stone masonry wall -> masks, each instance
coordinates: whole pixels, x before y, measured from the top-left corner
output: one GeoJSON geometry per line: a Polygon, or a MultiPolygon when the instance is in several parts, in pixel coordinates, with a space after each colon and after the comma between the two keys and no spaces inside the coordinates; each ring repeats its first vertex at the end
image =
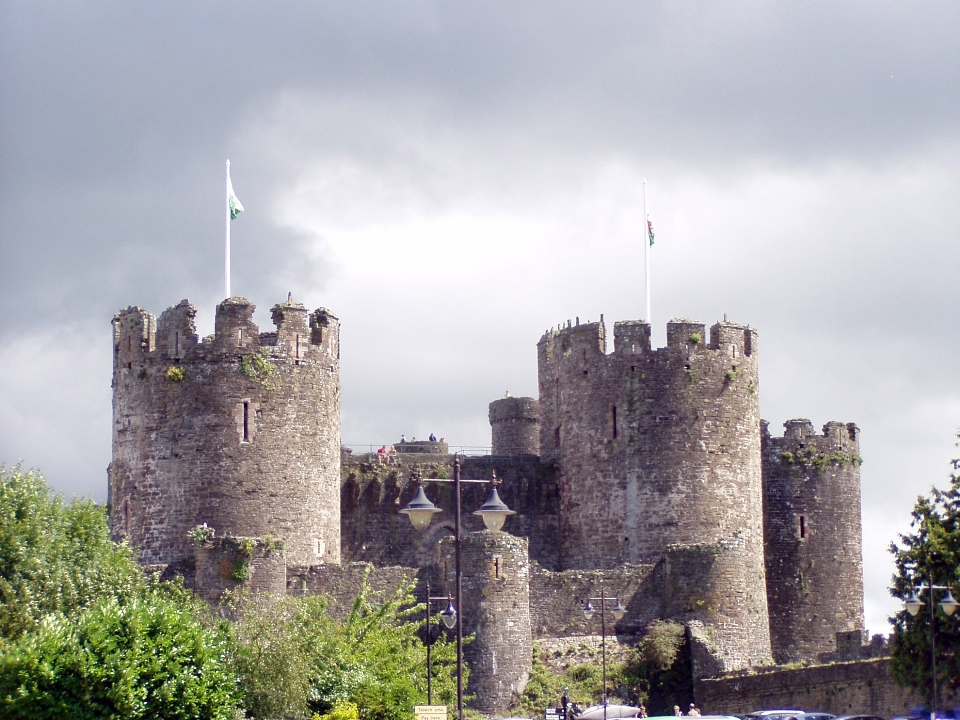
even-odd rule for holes
{"type": "Polygon", "coordinates": [[[567,327],[544,335],[538,346],[542,450],[560,458],[560,567],[564,569],[612,568],[625,564],[658,563],[669,545],[736,545],[741,562],[738,572],[718,575],[714,612],[736,626],[741,648],[736,654],[720,653],[730,662],[761,662],[770,658],[764,573],[758,389],[757,334],[753,329],[726,322],[712,326],[708,343],[704,324],[672,320],[667,327],[667,347],[651,351],[649,325],[637,321],[615,324],[613,354],[605,355],[606,331],[602,322],[567,327]]]}
{"type": "Polygon", "coordinates": [[[224,591],[241,587],[252,592],[263,592],[279,598],[286,593],[286,560],[282,549],[270,547],[270,543],[254,538],[214,538],[196,549],[196,567],[194,589],[201,597],[210,602],[217,602],[223,595],[224,591]],[[250,550],[243,551],[244,541],[249,541],[250,550]]]}
{"type": "Polygon", "coordinates": [[[529,455],[540,456],[539,402],[533,398],[523,397],[519,398],[507,397],[490,403],[489,408],[489,419],[492,431],[492,456],[529,455]]]}
{"type": "MultiPolygon", "coordinates": [[[[719,678],[700,679],[695,682],[695,695],[697,704],[705,714],[745,714],[763,708],[783,707],[842,714],[867,714],[882,717],[906,716],[912,707],[924,704],[920,697],[896,685],[890,677],[888,659],[877,659],[865,661],[777,670],[719,678]]],[[[940,708],[951,708],[960,704],[960,697],[941,699],[940,708]]]]}
{"type": "Polygon", "coordinates": [[[309,314],[303,306],[289,301],[272,308],[276,332],[261,334],[253,321],[254,304],[242,298],[232,298],[218,304],[214,335],[199,342],[194,326],[195,308],[186,301],[164,312],[158,323],[142,308],[131,307],[114,317],[113,454],[109,475],[112,532],[116,538],[126,537],[140,551],[141,562],[169,564],[190,575],[195,556],[186,534],[193,527],[206,522],[218,535],[257,536],[270,535],[285,540],[287,561],[293,564],[340,563],[339,443],[340,439],[339,326],[337,319],[324,308],[309,314]]]}
{"type": "MultiPolygon", "coordinates": [[[[532,666],[532,643],[529,600],[530,570],[527,540],[506,533],[484,530],[463,535],[461,547],[463,574],[463,607],[458,609],[461,614],[464,636],[476,633],[476,640],[464,646],[464,657],[471,669],[467,691],[476,697],[471,706],[485,713],[504,713],[526,686],[532,666]]],[[[455,594],[455,565],[452,537],[437,546],[434,565],[439,571],[442,593],[455,594]]]]}
{"type": "Polygon", "coordinates": [[[763,427],[764,532],[766,544],[766,572],[772,651],[777,663],[816,659],[819,654],[836,651],[836,633],[864,629],[861,534],[859,429],[854,424],[826,423],[821,436],[815,433],[809,420],[799,419],[786,422],[784,438],[772,438],[763,427]]]}
{"type": "MultiPolygon", "coordinates": [[[[434,547],[442,538],[452,535],[454,501],[452,483],[425,483],[425,493],[442,511],[422,533],[416,531],[407,517],[398,513],[410,500],[417,489],[410,476],[420,472],[425,477],[453,477],[452,457],[447,455],[443,462],[416,462],[406,456],[400,465],[379,465],[375,462],[349,459],[343,466],[341,500],[343,560],[371,562],[379,566],[402,565],[410,567],[423,567],[428,564],[434,547]]],[[[462,478],[489,479],[494,470],[503,483],[498,490],[502,500],[518,514],[508,518],[504,530],[529,539],[531,557],[546,566],[555,567],[557,560],[557,515],[558,499],[554,469],[540,464],[536,458],[463,458],[462,478]]],[[[489,491],[489,485],[464,484],[462,496],[464,533],[483,529],[482,519],[471,513],[483,505],[489,491]]]]}

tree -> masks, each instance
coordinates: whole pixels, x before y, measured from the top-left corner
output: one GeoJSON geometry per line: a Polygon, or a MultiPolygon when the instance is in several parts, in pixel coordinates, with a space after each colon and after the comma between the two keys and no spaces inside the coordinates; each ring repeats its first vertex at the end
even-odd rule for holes
{"type": "Polygon", "coordinates": [[[193,594],[177,586],[159,582],[125,600],[107,594],[71,619],[58,614],[47,616],[36,630],[23,635],[0,652],[0,716],[14,720],[95,720],[186,719],[232,720],[242,695],[228,657],[226,623],[206,623],[200,619],[210,612],[193,594]]]}
{"type": "Polygon", "coordinates": [[[9,470],[0,467],[0,639],[15,639],[36,628],[44,617],[52,613],[71,616],[105,594],[128,595],[144,580],[129,548],[110,541],[105,510],[91,501],[79,499],[67,505],[61,496],[51,494],[42,476],[35,471],[25,472],[19,466],[9,470]]]}
{"type": "Polygon", "coordinates": [[[48,489],[40,473],[0,469],[0,718],[231,718],[241,696],[226,644],[227,624],[214,622],[209,608],[181,586],[144,577],[128,547],[110,540],[105,508],[83,499],[68,504],[48,489]]]}
{"type": "MultiPolygon", "coordinates": [[[[949,487],[944,491],[933,487],[928,497],[919,496],[912,514],[911,533],[900,535],[899,542],[891,544],[896,566],[891,595],[906,600],[915,588],[932,580],[935,585],[950,585],[956,595],[960,586],[960,477],[960,459],[954,459],[949,487]]],[[[891,674],[899,685],[913,689],[931,701],[931,642],[929,605],[914,617],[904,609],[891,618],[894,629],[891,651],[891,674]]],[[[960,616],[947,617],[939,608],[935,612],[933,629],[936,641],[936,668],[938,691],[960,690],[960,616]]],[[[941,601],[944,591],[935,591],[933,598],[927,590],[920,598],[926,603],[941,601]]]]}
{"type": "MultiPolygon", "coordinates": [[[[413,582],[402,585],[394,594],[380,603],[365,581],[358,596],[343,621],[331,616],[326,598],[316,596],[273,598],[250,596],[233,597],[228,603],[227,613],[237,618],[233,626],[233,653],[245,692],[247,711],[259,718],[315,713],[335,715],[355,705],[359,720],[390,720],[410,714],[412,706],[426,702],[426,648],[419,635],[424,606],[412,597],[413,582]]],[[[455,646],[442,636],[433,645],[434,702],[455,703],[455,646]]]]}

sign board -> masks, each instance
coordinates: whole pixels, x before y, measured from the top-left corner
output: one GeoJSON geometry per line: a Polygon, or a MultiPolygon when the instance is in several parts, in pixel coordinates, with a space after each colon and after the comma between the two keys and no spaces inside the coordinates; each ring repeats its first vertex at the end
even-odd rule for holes
{"type": "Polygon", "coordinates": [[[414,709],[416,720],[447,720],[447,705],[423,705],[421,706],[415,706],[414,709]]]}
{"type": "Polygon", "coordinates": [[[558,708],[549,708],[549,707],[545,709],[545,720],[560,720],[563,716],[562,709],[558,708]]]}

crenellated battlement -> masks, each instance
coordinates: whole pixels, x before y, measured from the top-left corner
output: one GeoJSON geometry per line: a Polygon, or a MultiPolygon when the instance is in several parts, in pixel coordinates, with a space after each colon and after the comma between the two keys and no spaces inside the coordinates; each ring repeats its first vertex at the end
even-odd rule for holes
{"type": "Polygon", "coordinates": [[[234,297],[223,301],[216,308],[215,333],[201,341],[196,330],[197,308],[185,299],[163,311],[158,322],[151,313],[139,307],[131,307],[117,313],[113,320],[114,332],[115,374],[136,369],[141,376],[151,368],[169,362],[176,364],[196,362],[232,361],[239,356],[259,354],[270,358],[271,362],[290,362],[296,365],[313,362],[327,365],[339,359],[339,319],[324,307],[310,312],[301,304],[290,300],[273,306],[271,313],[276,331],[261,333],[253,318],[257,306],[243,297],[234,297]]]}
{"type": "Polygon", "coordinates": [[[822,433],[816,433],[810,419],[798,418],[789,420],[784,423],[784,435],[780,437],[770,436],[768,423],[762,420],[762,432],[766,454],[786,465],[806,464],[822,469],[826,463],[842,464],[850,462],[860,465],[859,446],[859,429],[855,423],[827,422],[822,428],[822,433]]]}

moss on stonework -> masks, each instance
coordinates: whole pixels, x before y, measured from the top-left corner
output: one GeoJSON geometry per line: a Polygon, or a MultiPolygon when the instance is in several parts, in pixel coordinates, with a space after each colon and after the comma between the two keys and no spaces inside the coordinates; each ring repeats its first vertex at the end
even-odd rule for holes
{"type": "Polygon", "coordinates": [[[262,352],[249,355],[245,355],[240,358],[240,369],[243,374],[260,384],[268,390],[275,390],[278,386],[271,379],[277,372],[276,366],[263,356],[262,352]]]}
{"type": "Polygon", "coordinates": [[[781,464],[788,466],[797,466],[822,472],[830,466],[839,466],[850,464],[857,466],[861,465],[863,461],[859,455],[838,450],[832,453],[824,453],[813,447],[809,448],[801,447],[794,452],[786,451],[782,452],[780,458],[781,464]]]}

